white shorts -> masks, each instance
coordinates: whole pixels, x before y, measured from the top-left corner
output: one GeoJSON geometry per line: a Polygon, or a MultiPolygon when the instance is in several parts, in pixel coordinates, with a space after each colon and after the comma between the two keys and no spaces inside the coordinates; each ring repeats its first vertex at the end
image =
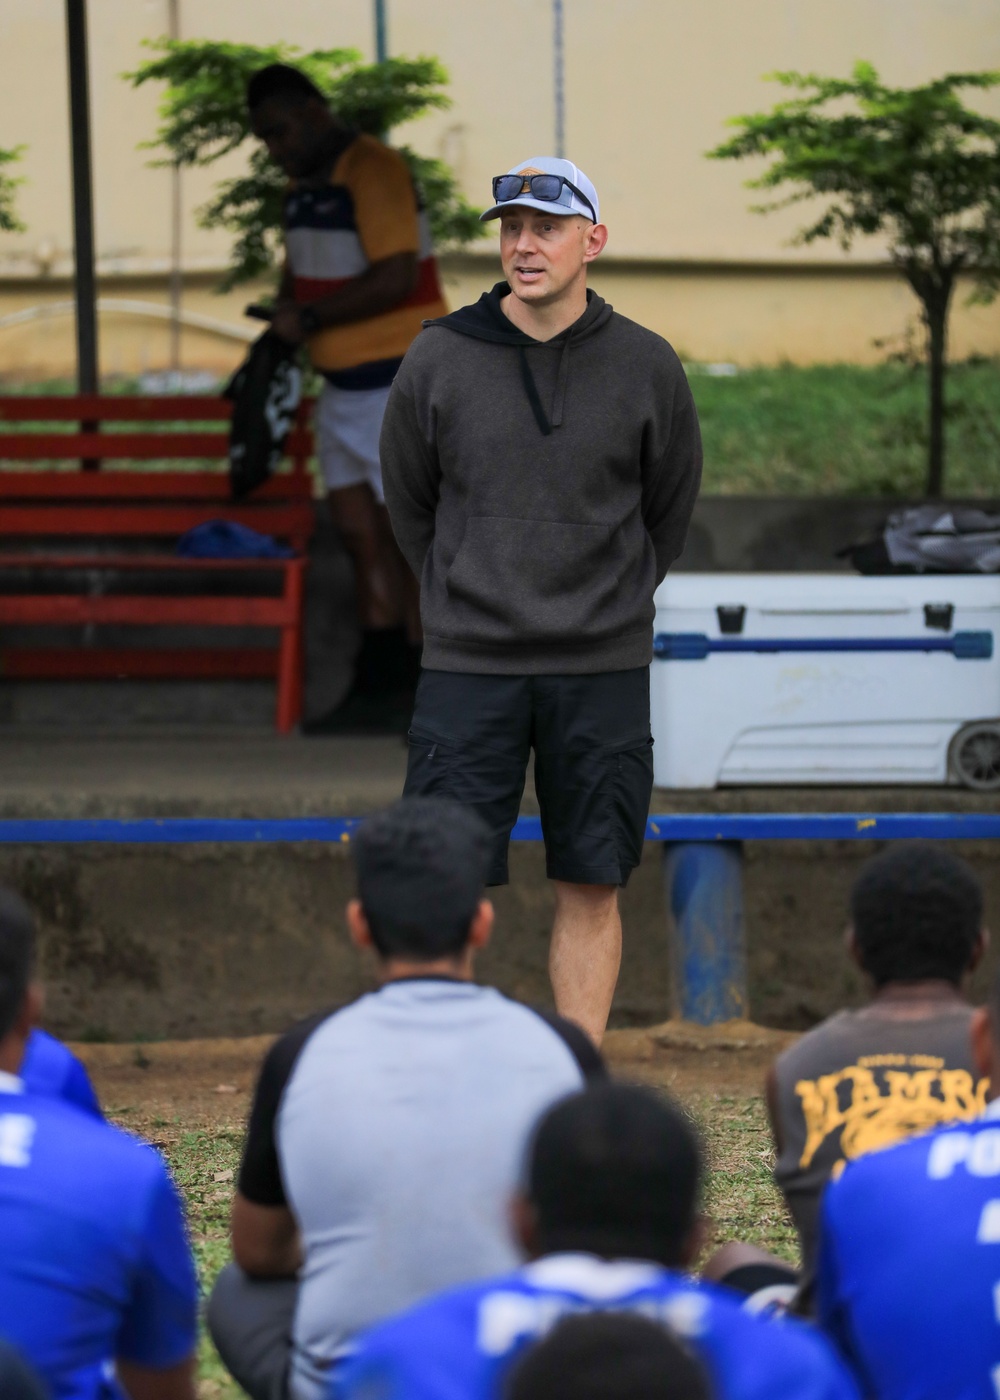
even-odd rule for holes
{"type": "Polygon", "coordinates": [[[315,415],[315,435],[320,468],[328,491],[367,482],[379,504],[385,504],[379,458],[379,434],[391,386],[368,389],[350,390],[338,388],[326,382],[317,400],[315,415]]]}

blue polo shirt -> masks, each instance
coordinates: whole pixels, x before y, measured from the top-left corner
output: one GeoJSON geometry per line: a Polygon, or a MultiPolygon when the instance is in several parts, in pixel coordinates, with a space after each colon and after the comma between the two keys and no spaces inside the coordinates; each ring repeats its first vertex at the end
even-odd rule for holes
{"type": "Polygon", "coordinates": [[[709,1371],[716,1400],[858,1400],[854,1382],[823,1337],[799,1321],[757,1318],[743,1311],[738,1295],[648,1263],[601,1260],[586,1254],[551,1255],[506,1276],[445,1293],[366,1333],[352,1357],[333,1373],[332,1400],[501,1400],[506,1374],[520,1353],[566,1315],[595,1310],[637,1313],[661,1323],[690,1346],[709,1371]]]}
{"type": "Polygon", "coordinates": [[[826,1189],[821,1215],[818,1288],[819,1319],[853,1367],[865,1392],[885,1400],[998,1400],[1000,1382],[1000,1101],[995,1101],[980,1120],[962,1123],[862,1157],[826,1189]]]}
{"type": "Polygon", "coordinates": [[[171,1368],[193,1353],[196,1338],[197,1286],[179,1198],[158,1152],[60,1099],[25,1092],[21,1080],[0,1072],[0,1313],[3,1335],[36,1370],[56,1400],[96,1400],[119,1393],[109,1383],[111,1363],[117,1357],[151,1368],[171,1368]]]}
{"type": "Polygon", "coordinates": [[[97,1097],[83,1064],[63,1043],[39,1028],[35,1028],[29,1036],[25,1053],[20,1070],[20,1075],[27,1093],[59,1097],[98,1117],[103,1117],[97,1097]]]}

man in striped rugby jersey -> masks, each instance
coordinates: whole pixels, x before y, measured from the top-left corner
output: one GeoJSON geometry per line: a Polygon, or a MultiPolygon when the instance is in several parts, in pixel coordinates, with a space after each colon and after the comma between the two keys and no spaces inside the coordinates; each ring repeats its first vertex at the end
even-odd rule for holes
{"type": "Polygon", "coordinates": [[[252,75],[246,97],[253,131],[289,179],[284,206],[286,261],[272,327],[284,340],[303,345],[325,382],[317,405],[316,428],[318,454],[334,520],[354,561],[362,640],[353,687],[340,706],[306,725],[307,732],[374,732],[407,728],[419,665],[420,624],[416,584],[395,543],[384,504],[378,449],[381,422],[392,380],[423,319],[445,314],[426,213],[403,157],[376,138],[346,126],[332,112],[322,94],[306,76],[288,65],[272,64],[252,75]]]}

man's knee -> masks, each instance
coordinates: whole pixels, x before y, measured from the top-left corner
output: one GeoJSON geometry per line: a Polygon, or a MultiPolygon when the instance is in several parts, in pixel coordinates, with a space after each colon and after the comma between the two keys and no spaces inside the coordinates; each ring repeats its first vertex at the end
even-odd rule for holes
{"type": "Polygon", "coordinates": [[[609,884],[587,884],[553,880],[557,905],[567,908],[573,908],[592,913],[609,912],[617,907],[618,895],[618,886],[609,884]]]}
{"type": "Polygon", "coordinates": [[[206,1322],[209,1333],[226,1367],[254,1400],[281,1400],[285,1396],[291,1332],[297,1289],[295,1279],[258,1280],[249,1277],[233,1262],[220,1272],[207,1303],[206,1322]]]}
{"type": "Polygon", "coordinates": [[[231,1262],[224,1267],[217,1277],[208,1299],[205,1310],[206,1325],[214,1343],[221,1353],[220,1339],[227,1337],[229,1319],[239,1311],[238,1295],[244,1276],[238,1266],[231,1262]]]}

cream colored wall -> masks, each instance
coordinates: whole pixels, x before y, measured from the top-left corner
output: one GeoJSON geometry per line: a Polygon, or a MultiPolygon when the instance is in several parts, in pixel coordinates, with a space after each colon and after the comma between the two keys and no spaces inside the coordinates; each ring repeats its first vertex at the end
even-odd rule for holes
{"type": "MultiPolygon", "coordinates": [[[[704,160],[704,150],[724,137],[726,117],[772,104],[779,92],[760,75],[783,66],[844,73],[857,56],[872,60],[890,83],[916,83],[945,71],[1000,67],[997,0],[702,0],[565,0],[567,150],[597,183],[611,235],[608,269],[595,280],[621,309],[661,331],[694,358],[754,361],[872,358],[872,339],[902,333],[916,306],[903,284],[860,268],[882,257],[871,241],[848,259],[830,244],[802,250],[788,245],[803,211],[763,217],[750,214],[743,166],[704,160]],[[859,266],[859,276],[846,276],[829,265],[859,266]]],[[[438,54],[450,72],[453,108],[394,133],[394,138],[451,161],[470,200],[485,203],[492,173],[553,147],[552,8],[548,0],[387,0],[391,51],[438,54]]],[[[0,9],[0,51],[6,56],[0,94],[0,146],[27,145],[19,204],[28,232],[0,235],[0,374],[41,363],[54,370],[70,340],[71,324],[3,325],[3,317],[24,306],[66,298],[59,276],[71,272],[71,220],[62,0],[5,0],[0,9]]],[[[143,59],[142,40],[166,32],[168,0],[89,0],[97,245],[106,296],[131,297],[131,278],[145,274],[144,298],[163,302],[170,245],[170,177],[136,146],[155,131],[156,92],[131,90],[119,75],[143,59]]],[[[370,0],[179,0],[185,37],[357,47],[371,57],[373,34],[370,0]]],[[[184,267],[190,275],[222,266],[229,240],[197,227],[194,214],[217,178],[238,168],[238,159],[184,175],[184,267]]],[[[159,324],[111,313],[102,318],[103,362],[108,369],[163,363],[168,338],[159,324]]],[[[1000,354],[1000,309],[958,309],[952,349],[1000,354]]],[[[494,276],[490,242],[472,267],[465,258],[449,269],[449,294],[456,300],[494,276]]],[[[244,293],[216,300],[201,286],[187,292],[185,305],[240,329],[244,293]]],[[[185,359],[215,363],[238,352],[238,343],[194,330],[185,338],[185,359]]]]}

